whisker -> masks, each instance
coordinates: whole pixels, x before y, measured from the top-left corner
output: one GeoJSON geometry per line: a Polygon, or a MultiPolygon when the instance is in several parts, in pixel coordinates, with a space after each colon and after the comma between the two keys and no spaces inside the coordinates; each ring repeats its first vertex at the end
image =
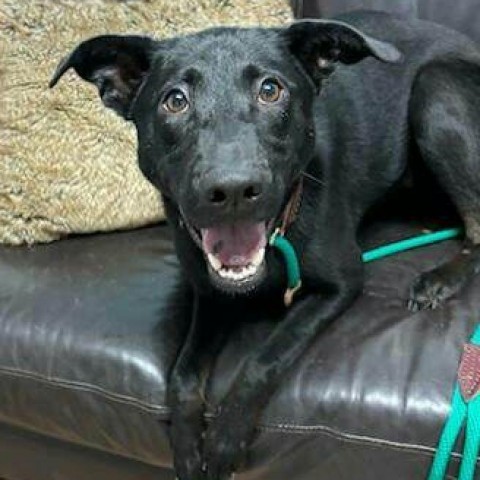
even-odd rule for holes
{"type": "Polygon", "coordinates": [[[326,185],[325,184],[325,182],[318,178],[304,171],[301,172],[301,176],[302,175],[307,178],[322,186],[326,185]]]}

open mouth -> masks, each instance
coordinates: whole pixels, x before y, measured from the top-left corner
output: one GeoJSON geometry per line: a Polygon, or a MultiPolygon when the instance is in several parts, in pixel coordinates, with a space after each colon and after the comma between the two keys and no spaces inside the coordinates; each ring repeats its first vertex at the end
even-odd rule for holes
{"type": "Polygon", "coordinates": [[[243,221],[201,229],[200,232],[202,249],[206,257],[209,272],[212,282],[219,288],[230,293],[244,293],[255,288],[263,279],[266,271],[265,260],[265,251],[267,244],[267,233],[268,227],[266,222],[251,222],[243,221]]]}
{"type": "MultiPolygon", "coordinates": [[[[199,229],[195,228],[186,221],[186,216],[180,211],[182,219],[181,224],[186,228],[194,242],[203,252],[212,284],[218,288],[228,293],[246,293],[256,288],[264,279],[267,271],[265,258],[267,239],[275,226],[276,216],[267,221],[256,222],[252,221],[236,221],[199,229]]],[[[302,178],[292,187],[292,191],[281,214],[278,218],[281,223],[279,230],[282,235],[295,219],[298,213],[302,196],[303,185],[302,178]]]]}

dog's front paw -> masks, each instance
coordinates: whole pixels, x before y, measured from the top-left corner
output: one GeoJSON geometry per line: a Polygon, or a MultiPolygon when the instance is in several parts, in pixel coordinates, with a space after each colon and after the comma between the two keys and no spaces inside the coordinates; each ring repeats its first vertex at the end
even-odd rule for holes
{"type": "Polygon", "coordinates": [[[174,456],[174,466],[176,475],[178,480],[207,480],[203,467],[203,460],[201,452],[201,445],[203,425],[203,419],[200,412],[188,415],[180,408],[175,408],[172,413],[172,420],[170,428],[170,440],[174,456]]]}
{"type": "Polygon", "coordinates": [[[436,309],[444,302],[460,290],[463,283],[458,279],[454,277],[449,277],[446,273],[441,270],[432,270],[432,271],[421,274],[414,282],[410,290],[408,305],[409,310],[414,312],[427,309],[436,309]]]}
{"type": "Polygon", "coordinates": [[[176,476],[178,480],[207,480],[205,472],[203,468],[203,460],[201,456],[199,447],[197,443],[190,442],[189,439],[185,439],[185,443],[181,446],[177,446],[174,453],[174,465],[176,476]]]}
{"type": "Polygon", "coordinates": [[[196,448],[187,448],[183,449],[179,449],[175,454],[174,465],[177,480],[207,480],[206,474],[203,468],[203,461],[196,448]]]}
{"type": "Polygon", "coordinates": [[[255,424],[250,415],[245,415],[245,409],[226,406],[219,410],[219,412],[205,433],[204,448],[204,465],[208,480],[230,480],[235,472],[242,468],[245,462],[246,458],[247,447],[255,431],[255,424]]]}

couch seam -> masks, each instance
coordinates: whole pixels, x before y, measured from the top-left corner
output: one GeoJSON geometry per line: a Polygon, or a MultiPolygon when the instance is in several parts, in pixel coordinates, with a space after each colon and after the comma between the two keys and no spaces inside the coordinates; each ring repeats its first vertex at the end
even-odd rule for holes
{"type": "Polygon", "coordinates": [[[88,383],[68,380],[56,377],[49,377],[35,372],[3,366],[0,369],[0,374],[4,374],[15,377],[22,378],[29,378],[51,386],[87,392],[99,395],[116,402],[133,406],[138,407],[143,410],[149,412],[157,412],[165,414],[170,414],[170,408],[166,406],[155,404],[140,400],[130,396],[113,392],[99,386],[88,383]]]}
{"type": "MultiPolygon", "coordinates": [[[[431,457],[437,448],[424,445],[393,441],[381,438],[377,438],[359,434],[349,433],[330,427],[323,425],[312,425],[310,426],[290,424],[281,424],[277,425],[267,424],[262,424],[259,430],[270,431],[274,431],[287,432],[306,435],[318,433],[323,434],[348,443],[367,444],[377,447],[388,447],[388,449],[392,449],[404,451],[411,451],[417,453],[421,453],[431,457]]],[[[461,454],[455,452],[451,453],[453,457],[460,458],[461,454]]]]}
{"type": "MultiPolygon", "coordinates": [[[[393,450],[401,452],[409,451],[415,454],[420,454],[432,458],[436,451],[436,447],[431,447],[424,445],[398,442],[356,434],[352,434],[340,431],[331,427],[319,425],[310,426],[292,425],[287,424],[281,425],[271,425],[265,424],[260,426],[258,430],[267,432],[272,431],[283,431],[291,433],[307,435],[313,433],[331,437],[343,443],[351,443],[361,445],[369,445],[375,448],[379,448],[383,450],[393,450]]],[[[456,461],[461,461],[463,454],[453,451],[450,456],[456,461]]],[[[447,474],[445,480],[455,480],[456,478],[447,474]]],[[[477,465],[480,461],[480,455],[477,459],[477,465]]]]}
{"type": "MultiPolygon", "coordinates": [[[[303,425],[284,423],[265,423],[259,424],[258,430],[268,432],[283,432],[301,435],[323,434],[345,442],[361,444],[369,444],[378,447],[385,447],[398,450],[417,452],[431,456],[436,448],[424,445],[399,442],[346,432],[324,425],[303,425]]],[[[99,395],[117,403],[133,406],[150,413],[160,413],[167,418],[171,410],[168,406],[143,402],[130,396],[114,393],[99,386],[52,377],[47,377],[34,372],[6,367],[0,367],[0,373],[19,378],[29,378],[54,387],[71,389],[99,395]]],[[[215,415],[207,413],[205,417],[210,420],[215,415]]],[[[461,454],[453,452],[454,458],[460,458],[461,454]]]]}
{"type": "MultiPolygon", "coordinates": [[[[63,442],[83,448],[91,449],[97,451],[104,452],[110,455],[120,456],[120,457],[131,460],[154,466],[159,466],[147,461],[143,458],[123,454],[111,449],[101,447],[95,444],[75,442],[70,439],[65,439],[33,428],[25,428],[30,432],[37,435],[51,439],[63,442]]],[[[445,480],[456,480],[456,477],[446,474],[445,480]]],[[[350,442],[346,439],[332,435],[336,439],[348,443],[350,442]]],[[[459,455],[453,452],[454,459],[458,459],[459,455]]],[[[325,431],[320,433],[327,434],[324,436],[329,436],[328,432],[325,431]]],[[[401,451],[405,449],[401,449],[394,448],[392,449],[401,451]]],[[[17,428],[24,428],[17,425],[13,425],[17,428]]],[[[272,430],[262,427],[261,430],[272,430]]],[[[362,442],[351,442],[354,443],[358,443],[362,446],[362,442]]],[[[4,425],[8,426],[10,425],[2,422],[4,425]]],[[[419,453],[425,453],[424,451],[419,453]]]]}

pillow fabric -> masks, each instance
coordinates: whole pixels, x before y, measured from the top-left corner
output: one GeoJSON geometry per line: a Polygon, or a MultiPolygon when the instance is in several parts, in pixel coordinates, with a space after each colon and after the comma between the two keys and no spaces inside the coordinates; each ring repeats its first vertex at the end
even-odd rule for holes
{"type": "Polygon", "coordinates": [[[61,0],[54,2],[47,0],[3,0],[0,6],[0,102],[0,242],[14,245],[53,241],[69,234],[133,228],[159,221],[164,217],[158,192],[144,179],[137,166],[135,132],[133,127],[102,106],[95,87],[79,80],[74,73],[68,73],[54,90],[47,89],[48,82],[58,62],[79,42],[91,36],[108,33],[125,33],[148,34],[160,38],[190,32],[217,25],[268,25],[283,24],[291,19],[287,0],[140,0],[122,1],[100,0],[61,0]]]}

